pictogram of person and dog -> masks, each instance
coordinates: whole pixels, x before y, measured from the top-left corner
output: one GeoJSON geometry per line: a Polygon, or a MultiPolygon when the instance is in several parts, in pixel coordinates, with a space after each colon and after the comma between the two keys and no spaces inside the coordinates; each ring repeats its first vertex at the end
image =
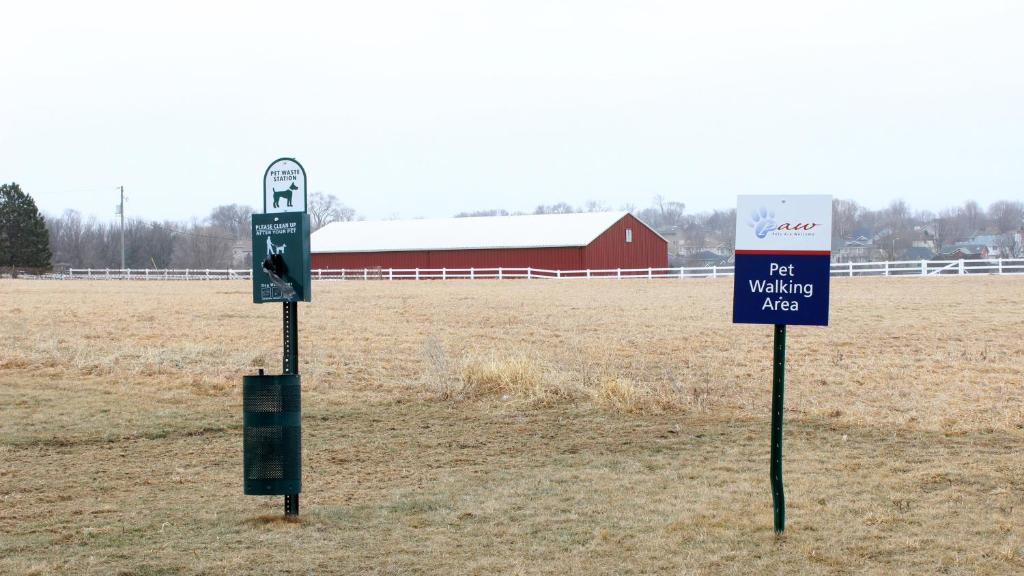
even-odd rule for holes
{"type": "Polygon", "coordinates": [[[275,245],[272,241],[272,239],[269,235],[267,238],[267,257],[269,257],[278,254],[285,254],[286,244],[275,245]]]}

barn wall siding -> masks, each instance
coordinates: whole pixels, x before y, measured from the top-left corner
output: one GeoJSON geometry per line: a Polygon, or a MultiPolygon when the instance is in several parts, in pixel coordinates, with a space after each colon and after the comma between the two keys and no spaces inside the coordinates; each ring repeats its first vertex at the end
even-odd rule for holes
{"type": "Polygon", "coordinates": [[[666,268],[668,264],[668,243],[640,221],[631,215],[626,215],[603,233],[584,249],[583,262],[586,269],[644,268],[666,268]],[[632,230],[633,240],[630,244],[625,242],[625,232],[627,228],[632,230]]]}
{"type": "Polygon", "coordinates": [[[311,253],[311,266],[315,269],[338,269],[387,268],[411,269],[420,268],[430,268],[429,252],[369,252],[365,253],[311,253]]]}
{"type": "Polygon", "coordinates": [[[380,252],[352,253],[312,253],[312,268],[349,269],[374,268],[430,269],[451,268],[538,268],[556,270],[580,269],[582,265],[582,248],[576,247],[556,248],[498,249],[380,252]]]}

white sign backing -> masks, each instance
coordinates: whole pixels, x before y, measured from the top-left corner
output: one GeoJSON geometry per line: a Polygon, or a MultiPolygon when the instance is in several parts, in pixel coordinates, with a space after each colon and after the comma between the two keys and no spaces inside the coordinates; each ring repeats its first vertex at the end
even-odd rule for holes
{"type": "Polygon", "coordinates": [[[307,212],[307,194],[306,177],[304,169],[294,158],[281,158],[276,160],[267,168],[264,178],[264,213],[297,212],[307,212]]]}
{"type": "Polygon", "coordinates": [[[809,251],[822,252],[831,250],[831,229],[832,197],[828,195],[739,195],[737,203],[737,224],[735,250],[740,251],[809,251]]]}

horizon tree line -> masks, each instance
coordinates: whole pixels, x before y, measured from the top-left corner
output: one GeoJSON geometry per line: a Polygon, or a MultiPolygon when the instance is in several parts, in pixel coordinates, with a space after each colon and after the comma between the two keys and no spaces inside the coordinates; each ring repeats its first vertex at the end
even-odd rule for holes
{"type": "MultiPolygon", "coordinates": [[[[13,183],[0,185],[0,270],[18,268],[43,270],[50,267],[113,268],[120,267],[120,226],[70,209],[55,217],[41,214],[30,196],[13,183]]],[[[924,231],[939,248],[984,233],[1013,239],[1013,232],[1024,230],[1024,202],[999,199],[986,209],[973,200],[935,212],[911,209],[904,200],[894,200],[884,209],[870,210],[851,199],[833,200],[833,241],[844,241],[860,233],[871,234],[891,260],[904,250],[924,231]]],[[[256,210],[248,205],[230,204],[215,207],[207,217],[181,222],[128,218],[125,222],[125,265],[130,268],[229,268],[249,265],[250,216],[256,210]]],[[[685,203],[658,195],[653,198],[650,206],[638,210],[634,205],[624,205],[619,209],[630,212],[663,235],[670,235],[693,251],[708,250],[724,254],[732,250],[736,220],[735,208],[688,214],[685,203]]],[[[308,209],[313,230],[338,221],[362,219],[354,209],[342,203],[335,195],[317,192],[310,195],[308,209]]],[[[457,213],[454,217],[497,216],[610,211],[609,205],[591,200],[576,207],[566,202],[539,205],[530,212],[514,212],[500,208],[457,213]]],[[[1011,254],[1022,247],[1009,245],[1011,254]]]]}
{"type": "MultiPolygon", "coordinates": [[[[166,221],[158,222],[136,217],[125,219],[125,267],[135,269],[185,268],[204,269],[221,269],[248,266],[251,239],[250,218],[256,209],[241,203],[216,206],[207,217],[183,222],[166,221]]],[[[73,268],[120,268],[120,224],[104,222],[74,210],[66,210],[59,216],[49,216],[46,220],[54,266],[73,268]]],[[[315,230],[331,222],[353,220],[358,215],[334,195],[317,192],[310,195],[308,210],[311,221],[311,227],[315,230]]]]}

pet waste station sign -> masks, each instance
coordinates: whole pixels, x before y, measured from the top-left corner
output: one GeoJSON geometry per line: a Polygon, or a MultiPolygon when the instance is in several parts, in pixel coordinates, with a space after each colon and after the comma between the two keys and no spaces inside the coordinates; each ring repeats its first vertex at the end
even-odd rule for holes
{"type": "Polygon", "coordinates": [[[307,212],[306,174],[303,167],[294,158],[280,158],[272,163],[265,171],[264,180],[264,213],[297,212],[307,212]]]}
{"type": "Polygon", "coordinates": [[[277,303],[282,305],[282,325],[266,332],[282,334],[282,368],[280,374],[269,374],[261,367],[257,374],[243,375],[243,465],[244,493],[248,495],[283,495],[285,516],[298,516],[302,482],[301,403],[301,378],[299,373],[298,318],[298,302],[311,302],[310,239],[310,220],[306,210],[306,177],[303,167],[292,158],[279,158],[266,169],[263,183],[264,213],[251,215],[253,303],[277,303]]]}
{"type": "Polygon", "coordinates": [[[733,323],[774,324],[770,450],[770,478],[776,534],[785,530],[785,496],[782,472],[783,419],[787,325],[828,325],[831,245],[832,199],[827,195],[743,195],[738,197],[737,212],[733,314],[733,323]]]}
{"type": "Polygon", "coordinates": [[[253,299],[255,303],[299,301],[309,302],[311,298],[309,224],[309,215],[304,213],[253,214],[252,237],[252,249],[254,264],[252,271],[253,285],[253,299]]]}

